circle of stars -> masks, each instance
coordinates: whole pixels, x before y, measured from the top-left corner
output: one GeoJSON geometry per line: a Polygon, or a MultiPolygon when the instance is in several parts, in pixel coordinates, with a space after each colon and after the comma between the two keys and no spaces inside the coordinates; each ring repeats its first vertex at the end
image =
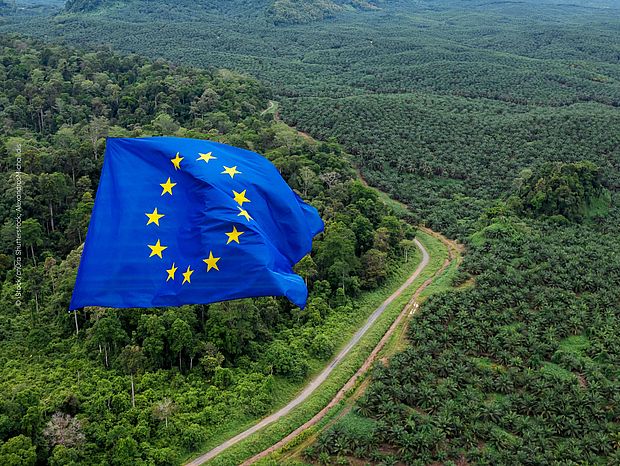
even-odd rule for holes
{"type": "MultiPolygon", "coordinates": [[[[247,189],[240,192],[232,190],[232,197],[238,205],[238,216],[245,218],[248,223],[253,219],[247,210],[243,208],[243,204],[252,202],[246,197],[247,189]]],[[[165,221],[166,214],[159,211],[159,207],[154,207],[153,212],[146,212],[147,221],[146,226],[150,228],[160,227],[160,221],[165,221]]],[[[164,251],[169,247],[160,243],[162,239],[158,238],[154,244],[146,244],[150,250],[149,258],[155,257],[164,260],[164,251]]],[[[213,270],[219,271],[219,262],[222,257],[215,257],[211,249],[207,257],[201,260],[205,263],[207,273],[213,270]]],[[[166,181],[160,184],[162,189],[160,197],[174,196],[174,189],[178,184],[169,176],[166,181]]],[[[245,232],[237,229],[235,225],[232,225],[232,230],[224,233],[227,238],[225,244],[235,243],[240,244],[240,238],[245,232]]],[[[229,176],[231,180],[244,173],[236,166],[230,166],[223,165],[220,174],[229,176]]],[[[173,261],[169,268],[165,269],[165,282],[175,281],[177,277],[178,265],[173,261]]],[[[208,165],[212,161],[218,159],[210,152],[197,154],[198,156],[193,163],[199,164],[203,162],[208,165]]],[[[178,152],[170,160],[175,172],[183,169],[182,163],[186,158],[178,152]]],[[[191,278],[194,271],[188,264],[185,271],[181,271],[182,285],[191,284],[191,278]]]]}

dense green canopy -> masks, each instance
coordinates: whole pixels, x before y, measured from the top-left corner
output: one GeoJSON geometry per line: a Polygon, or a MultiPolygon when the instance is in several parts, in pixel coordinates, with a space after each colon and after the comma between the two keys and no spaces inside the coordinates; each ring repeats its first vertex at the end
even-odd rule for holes
{"type": "Polygon", "coordinates": [[[399,240],[414,237],[414,228],[394,216],[373,191],[355,180],[348,158],[337,144],[312,142],[262,112],[268,105],[269,90],[255,81],[226,70],[204,71],[105,52],[87,52],[10,37],[0,37],[0,132],[0,278],[3,282],[0,297],[0,464],[148,464],[177,464],[219,430],[228,429],[267,413],[305,379],[311,367],[324,363],[364,314],[356,298],[382,285],[404,262],[399,240]],[[72,315],[67,310],[96,189],[107,135],[134,136],[163,134],[219,140],[266,154],[295,189],[319,209],[327,229],[315,242],[315,255],[306,257],[297,267],[311,289],[308,307],[302,311],[282,299],[266,298],[178,308],[115,310],[91,307],[72,315]],[[21,304],[16,305],[17,278],[12,256],[16,247],[16,196],[19,176],[22,185],[21,262],[21,304]],[[22,164],[21,176],[15,173],[18,156],[22,164]]]}
{"type": "Polygon", "coordinates": [[[354,178],[353,161],[366,180],[409,206],[413,219],[463,241],[468,246],[463,269],[453,284],[460,289],[430,298],[409,330],[410,347],[375,372],[375,379],[356,411],[322,436],[306,456],[329,465],[352,456],[385,464],[595,464],[618,463],[620,300],[620,111],[620,18],[617,0],[486,2],[451,0],[338,1],[248,0],[113,1],[92,12],[65,12],[62,5],[26,8],[1,17],[0,29],[92,46],[100,51],[85,53],[11,38],[2,43],[0,108],[4,134],[0,147],[2,232],[3,311],[0,318],[4,354],[19,354],[4,363],[2,393],[9,393],[0,409],[1,454],[14,461],[30,462],[33,454],[61,465],[91,456],[97,461],[172,464],[229,420],[264,414],[273,406],[282,380],[301,381],[311,365],[331,354],[344,321],[358,309],[351,298],[388,280],[412,232],[354,178]],[[68,339],[74,322],[64,313],[98,175],[105,134],[146,134],[208,136],[267,153],[294,187],[317,206],[329,223],[312,256],[298,265],[313,290],[309,306],[301,313],[279,300],[253,300],[210,306],[116,314],[101,310],[79,315],[80,337],[68,339]],[[11,309],[14,279],[11,275],[13,168],[19,142],[24,155],[24,205],[31,221],[22,225],[27,269],[26,306],[18,313],[11,309]],[[327,143],[314,144],[272,119],[273,115],[327,143]],[[49,445],[59,426],[74,434],[69,445],[49,445]],[[153,57],[153,61],[101,52],[101,45],[153,57]],[[208,69],[199,71],[169,65],[159,57],[208,69]],[[264,84],[231,72],[216,71],[221,66],[257,76],[264,84]],[[136,383],[135,409],[131,404],[131,381],[136,383]],[[48,390],[61,377],[66,383],[48,390]]]}

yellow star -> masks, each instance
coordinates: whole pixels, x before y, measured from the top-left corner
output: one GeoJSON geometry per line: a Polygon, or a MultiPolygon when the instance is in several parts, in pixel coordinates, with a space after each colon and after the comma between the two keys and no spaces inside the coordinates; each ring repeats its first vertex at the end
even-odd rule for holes
{"type": "Polygon", "coordinates": [[[203,260],[207,265],[207,272],[208,272],[213,268],[218,271],[219,271],[219,269],[217,265],[217,263],[220,259],[220,257],[214,257],[212,253],[212,251],[210,251],[209,258],[203,260]]]}
{"type": "Polygon", "coordinates": [[[184,157],[180,157],[180,153],[179,155],[178,151],[174,159],[170,159],[173,164],[176,170],[180,169],[180,164],[184,157]]]}
{"type": "Polygon", "coordinates": [[[156,244],[154,245],[149,245],[147,246],[151,249],[151,253],[149,257],[156,255],[160,258],[164,258],[162,257],[162,253],[166,248],[167,250],[167,246],[163,246],[160,244],[160,240],[158,239],[156,244]]]}
{"type": "Polygon", "coordinates": [[[218,159],[216,158],[218,157],[212,156],[212,152],[207,152],[209,153],[199,153],[199,158],[196,159],[197,161],[202,160],[206,162],[207,164],[210,160],[214,159],[218,159]]]}
{"type": "Polygon", "coordinates": [[[245,197],[246,191],[247,190],[244,190],[240,193],[237,192],[233,190],[234,198],[235,201],[241,206],[242,206],[244,202],[251,202],[250,200],[245,197]]]}
{"type": "Polygon", "coordinates": [[[223,166],[224,170],[221,174],[229,174],[231,178],[234,178],[234,174],[239,174],[243,173],[237,170],[237,166],[229,167],[223,166]]]}
{"type": "Polygon", "coordinates": [[[155,208],[153,212],[154,213],[145,213],[149,220],[148,219],[147,225],[153,223],[159,226],[159,219],[165,216],[164,214],[159,214],[157,208],[155,208]]]}
{"type": "Polygon", "coordinates": [[[233,230],[234,231],[225,233],[228,237],[228,240],[226,244],[228,244],[233,241],[239,244],[239,236],[243,234],[245,232],[241,231],[238,231],[235,226],[233,226],[233,230]]]}
{"type": "Polygon", "coordinates": [[[166,282],[170,280],[170,279],[174,280],[175,278],[175,274],[178,267],[175,267],[175,264],[174,261],[170,269],[165,270],[168,274],[168,278],[167,276],[166,282]]]}
{"type": "Polygon", "coordinates": [[[187,271],[183,273],[182,274],[184,278],[182,284],[185,284],[186,282],[191,284],[191,282],[190,278],[194,271],[188,265],[187,271]]]}
{"type": "Polygon", "coordinates": [[[248,212],[241,207],[238,206],[239,211],[241,211],[236,215],[239,216],[244,216],[248,222],[252,220],[252,218],[248,212]]]}
{"type": "Polygon", "coordinates": [[[163,196],[166,193],[170,193],[168,194],[172,195],[172,188],[178,183],[171,183],[171,180],[169,176],[167,180],[165,183],[160,184],[161,187],[162,185],[163,190],[161,195],[163,196]]]}

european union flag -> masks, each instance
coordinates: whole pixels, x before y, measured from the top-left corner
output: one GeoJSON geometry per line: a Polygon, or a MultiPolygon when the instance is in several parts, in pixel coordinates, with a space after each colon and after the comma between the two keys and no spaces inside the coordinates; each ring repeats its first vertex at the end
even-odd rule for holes
{"type": "Polygon", "coordinates": [[[74,309],[94,305],[110,307],[150,307],[205,303],[241,298],[272,295],[283,296],[302,308],[308,299],[304,280],[293,272],[293,265],[310,251],[313,237],[324,228],[316,209],[304,203],[284,181],[275,167],[265,158],[255,153],[215,142],[165,137],[131,139],[108,138],[103,169],[70,307],[74,309]]]}

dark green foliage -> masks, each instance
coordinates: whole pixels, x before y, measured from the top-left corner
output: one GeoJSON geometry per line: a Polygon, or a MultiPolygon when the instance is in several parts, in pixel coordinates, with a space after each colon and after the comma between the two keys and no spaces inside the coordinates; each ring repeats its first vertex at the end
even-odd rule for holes
{"type": "Polygon", "coordinates": [[[0,463],[9,465],[34,464],[177,464],[216,432],[261,416],[282,400],[275,386],[303,382],[311,365],[329,358],[344,336],[338,333],[348,321],[361,286],[372,290],[391,273],[400,259],[400,249],[390,243],[373,262],[372,277],[358,269],[373,237],[386,224],[392,233],[409,229],[371,190],[354,181],[348,158],[337,144],[311,142],[283,124],[259,115],[268,105],[269,90],[255,81],[226,70],[204,71],[102,51],[89,53],[59,46],[47,46],[21,38],[0,36],[0,74],[9,78],[0,80],[0,168],[0,228],[1,265],[0,326],[2,363],[0,389],[0,463]],[[302,312],[283,299],[265,298],[177,308],[116,310],[92,307],[71,315],[67,310],[98,181],[106,135],[141,136],[163,134],[212,139],[265,153],[278,167],[291,186],[317,206],[326,223],[326,233],[316,238],[314,255],[309,255],[298,266],[311,291],[308,307],[302,312]],[[21,145],[22,171],[22,304],[15,307],[16,277],[11,258],[15,245],[16,158],[21,145]],[[357,234],[345,226],[355,223],[357,234]]]}
{"type": "MultiPolygon", "coordinates": [[[[16,146],[22,145],[26,218],[38,219],[39,226],[28,224],[26,244],[32,252],[40,253],[37,248],[64,254],[81,243],[84,237],[101,159],[104,138],[107,134],[132,136],[144,129],[152,134],[169,134],[179,129],[180,125],[192,121],[197,130],[206,130],[204,118],[215,113],[234,125],[266,105],[268,92],[257,83],[226,72],[208,72],[175,68],[164,62],[149,63],[137,57],[122,57],[106,52],[77,55],[57,47],[43,47],[21,51],[17,48],[27,44],[18,39],[3,38],[0,43],[4,50],[0,71],[8,77],[0,85],[4,130],[2,168],[6,180],[15,165],[16,146]],[[209,111],[197,115],[192,106],[208,91],[225,99],[213,102],[209,111]],[[174,120],[174,126],[163,124],[166,119],[174,120]],[[58,235],[59,230],[68,232],[65,236],[58,235]]],[[[14,183],[5,183],[6,194],[0,201],[0,222],[8,230],[14,183]]],[[[3,238],[2,250],[10,251],[11,238],[3,238]]]]}
{"type": "Polygon", "coordinates": [[[571,221],[578,221],[583,219],[588,213],[589,208],[603,196],[602,176],[598,168],[590,162],[544,164],[538,171],[527,170],[521,173],[517,195],[523,210],[538,215],[552,216],[560,215],[571,221]]]}
{"type": "Polygon", "coordinates": [[[370,454],[377,445],[378,431],[377,433],[378,423],[373,420],[355,415],[357,414],[349,413],[339,420],[322,435],[317,443],[317,449],[306,456],[311,456],[318,457],[321,451],[326,451],[334,455],[345,455],[366,456],[370,454]]]}
{"type": "MultiPolygon", "coordinates": [[[[503,223],[511,235],[487,235],[470,249],[463,268],[475,277],[476,285],[463,291],[447,293],[431,298],[409,328],[410,347],[390,360],[389,366],[379,365],[373,375],[373,382],[358,407],[359,412],[376,421],[376,428],[369,444],[387,444],[398,459],[406,464],[463,461],[488,464],[613,463],[617,457],[616,440],[617,436],[620,348],[619,268],[617,262],[608,260],[619,247],[617,234],[601,235],[589,226],[572,226],[561,229],[542,223],[528,224],[527,234],[518,233],[525,228],[515,219],[504,219],[503,223]]],[[[351,452],[348,433],[334,429],[321,436],[316,454],[322,451],[334,455],[351,452]]],[[[382,457],[385,453],[364,451],[361,457],[382,457]]]]}
{"type": "Polygon", "coordinates": [[[305,23],[331,17],[339,13],[356,9],[371,9],[376,7],[373,4],[364,0],[273,0],[268,12],[276,24],[305,23]]]}
{"type": "MultiPolygon", "coordinates": [[[[26,166],[24,206],[42,228],[29,224],[28,274],[47,278],[27,290],[28,310],[0,315],[0,333],[9,345],[25,341],[33,355],[28,373],[9,360],[2,375],[34,390],[17,388],[2,404],[2,440],[39,431],[72,390],[81,403],[77,417],[88,418],[87,449],[100,462],[136,458],[136,446],[122,439],[135,438],[140,458],[153,463],[179,463],[180,453],[239,413],[261,415],[268,410],[273,377],[298,377],[304,355],[330,357],[334,335],[323,323],[348,312],[350,296],[383,280],[381,262],[389,264],[412,247],[408,230],[392,220],[374,193],[351,181],[350,160],[333,141],[338,140],[352,154],[365,179],[408,205],[415,219],[467,243],[470,253],[455,283],[474,283],[471,287],[430,299],[410,328],[410,347],[377,372],[358,414],[375,427],[360,437],[340,423],[314,446],[311,456],[324,464],[336,464],[339,455],[357,455],[380,464],[619,464],[618,447],[618,323],[620,115],[618,1],[600,0],[560,5],[554,0],[479,3],[453,0],[378,1],[379,10],[347,12],[337,1],[298,1],[234,0],[223,2],[157,0],[121,2],[92,14],[48,16],[27,11],[4,17],[0,29],[88,44],[110,43],[116,48],[205,67],[222,66],[253,74],[269,83],[279,104],[277,116],[326,142],[314,146],[256,111],[267,107],[268,90],[230,73],[180,71],[160,61],[133,66],[136,57],[110,59],[106,51],[63,62],[49,47],[20,54],[21,42],[4,47],[0,78],[6,97],[0,103],[6,135],[20,137],[26,166]],[[326,233],[316,244],[314,256],[298,266],[313,292],[303,313],[270,299],[169,311],[137,312],[119,317],[122,332],[103,333],[101,353],[84,331],[74,346],[63,344],[74,322],[62,312],[70,294],[78,254],[68,252],[77,245],[100,163],[101,137],[106,134],[168,133],[213,137],[267,153],[295,189],[311,200],[328,221],[326,233]],[[52,370],[69,382],[41,409],[31,377],[52,370]],[[131,408],[128,350],[139,345],[146,359],[144,375],[137,371],[136,409],[131,408]],[[173,340],[172,325],[179,319],[190,327],[196,346],[173,340]],[[610,195],[598,196],[598,177],[583,160],[595,164],[610,195]],[[70,350],[77,356],[46,365],[47,358],[70,350]],[[533,171],[525,184],[514,183],[527,168],[533,171]],[[92,69],[109,74],[104,87],[92,69]],[[353,438],[364,438],[359,450],[348,447],[353,438]],[[332,15],[329,20],[290,25],[332,15]],[[104,369],[106,348],[113,361],[104,369]],[[104,56],[105,67],[91,63],[104,56]]],[[[0,259],[6,304],[13,291],[8,247],[0,259]]],[[[5,138],[0,148],[2,171],[14,168],[14,138],[5,138]]],[[[75,449],[54,446],[50,462],[80,461],[75,449]]],[[[103,312],[79,316],[80,325],[92,329],[103,312]]],[[[12,225],[4,221],[0,239],[9,246],[12,225]]],[[[7,212],[12,194],[8,187],[0,211],[7,212]]],[[[5,173],[2,186],[13,186],[5,173]]]]}
{"type": "Polygon", "coordinates": [[[457,218],[477,218],[491,199],[501,197],[513,189],[513,182],[524,168],[550,161],[577,162],[581,160],[592,160],[613,184],[617,182],[612,154],[616,154],[620,143],[620,112],[600,105],[579,104],[566,108],[531,107],[518,109],[502,103],[492,103],[488,101],[418,95],[385,97],[371,96],[350,98],[342,101],[331,99],[296,99],[290,112],[285,110],[284,117],[290,116],[293,123],[320,136],[335,135],[361,160],[367,180],[389,192],[396,198],[408,203],[413,211],[427,219],[430,226],[452,232],[470,233],[473,225],[464,223],[457,227],[457,218]]]}
{"type": "MultiPolygon", "coordinates": [[[[254,14],[276,24],[285,24],[306,23],[323,19],[348,11],[363,10],[377,8],[372,3],[365,0],[260,0],[253,5],[254,14]]],[[[121,6],[133,2],[130,6],[141,8],[151,0],[68,0],[65,5],[64,10],[69,13],[87,13],[112,7],[116,5],[121,6]]],[[[246,9],[246,2],[242,0],[228,0],[228,7],[237,13],[246,9]]],[[[198,0],[195,6],[210,9],[216,7],[212,3],[198,0]]]]}
{"type": "Polygon", "coordinates": [[[113,4],[115,0],[67,0],[65,6],[65,10],[69,12],[88,12],[113,4]]]}
{"type": "MultiPolygon", "coordinates": [[[[251,73],[270,83],[281,104],[281,116],[289,123],[321,139],[337,138],[354,156],[366,179],[409,205],[417,218],[445,232],[467,234],[476,231],[472,222],[493,199],[504,195],[522,169],[546,162],[591,160],[605,174],[613,169],[613,155],[620,144],[620,119],[616,108],[620,105],[620,73],[617,62],[619,16],[597,8],[557,7],[549,1],[496,2],[489,5],[449,0],[409,2],[376,2],[377,9],[338,14],[335,18],[306,25],[275,25],[268,13],[272,1],[199,2],[158,0],[148,2],[130,1],[91,15],[68,15],[50,23],[45,17],[20,17],[0,28],[37,34],[62,35],[62,39],[97,44],[103,41],[125,51],[168,57],[180,62],[206,66],[224,66],[251,73]],[[220,33],[222,23],[227,25],[225,34],[220,33]]],[[[225,129],[231,124],[215,111],[205,118],[205,126],[225,129]]],[[[197,115],[211,104],[208,95],[193,107],[197,115]]],[[[345,2],[303,2],[304,8],[345,2]]],[[[612,12],[617,12],[617,3],[600,1],[612,12]]],[[[281,1],[278,5],[288,8],[296,2],[281,1]]]]}

